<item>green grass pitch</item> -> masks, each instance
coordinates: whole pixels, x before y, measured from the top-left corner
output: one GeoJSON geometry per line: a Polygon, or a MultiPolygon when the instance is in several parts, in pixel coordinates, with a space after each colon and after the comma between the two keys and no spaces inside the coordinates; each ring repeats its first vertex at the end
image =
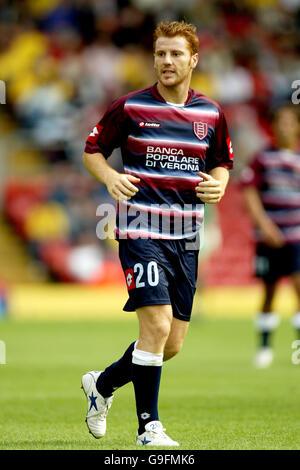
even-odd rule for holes
{"type": "MultiPolygon", "coordinates": [[[[170,436],[181,443],[179,450],[214,449],[300,449],[300,392],[300,365],[293,365],[291,359],[294,334],[287,319],[282,322],[274,337],[275,361],[271,368],[264,370],[255,370],[252,366],[252,357],[255,350],[256,342],[251,319],[214,319],[204,318],[192,322],[181,353],[163,366],[159,406],[160,418],[170,436]]],[[[137,423],[132,383],[115,392],[115,399],[108,416],[108,428],[106,436],[100,440],[94,439],[88,432],[84,421],[86,409],[86,399],[80,387],[81,375],[90,370],[98,370],[119,358],[129,343],[137,338],[137,325],[136,321],[70,322],[26,322],[5,320],[0,323],[0,339],[6,343],[7,364],[0,366],[0,449],[88,449],[123,450],[140,449],[135,446],[137,423]]]]}

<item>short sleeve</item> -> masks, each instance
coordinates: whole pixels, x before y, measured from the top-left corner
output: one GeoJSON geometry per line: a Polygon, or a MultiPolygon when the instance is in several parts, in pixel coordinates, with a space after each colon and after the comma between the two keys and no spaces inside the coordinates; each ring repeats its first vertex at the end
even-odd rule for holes
{"type": "Polygon", "coordinates": [[[260,161],[259,154],[253,158],[253,160],[241,171],[240,178],[240,182],[242,186],[255,186],[258,190],[261,185],[261,179],[262,175],[263,167],[260,161]]]}
{"type": "Polygon", "coordinates": [[[224,114],[220,109],[215,128],[215,133],[213,139],[207,152],[206,165],[206,171],[209,171],[218,166],[222,166],[230,170],[233,166],[234,155],[231,140],[228,131],[227,123],[224,114]]]}
{"type": "Polygon", "coordinates": [[[109,157],[114,149],[120,147],[123,141],[127,138],[128,134],[127,117],[124,110],[125,99],[119,98],[112,103],[96,126],[93,129],[86,141],[85,152],[90,154],[97,153],[102,153],[106,159],[109,157]]]}

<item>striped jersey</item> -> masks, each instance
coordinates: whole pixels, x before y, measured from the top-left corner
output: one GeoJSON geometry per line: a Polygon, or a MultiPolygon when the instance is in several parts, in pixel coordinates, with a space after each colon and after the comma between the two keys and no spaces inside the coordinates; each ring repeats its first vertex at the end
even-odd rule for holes
{"type": "MultiPolygon", "coordinates": [[[[250,185],[255,186],[259,192],[262,203],[267,214],[270,218],[281,230],[284,236],[286,243],[300,243],[300,153],[285,149],[270,148],[257,154],[251,163],[243,171],[241,177],[242,184],[245,186],[250,185]]],[[[256,235],[258,242],[263,240],[258,230],[256,235]]]]}
{"type": "Polygon", "coordinates": [[[233,165],[233,152],[225,118],[219,105],[202,94],[190,88],[186,102],[182,106],[166,102],[159,93],[156,85],[130,93],[114,101],[88,137],[85,149],[85,153],[102,153],[107,159],[114,149],[120,147],[123,161],[124,172],[140,178],[140,182],[135,184],[139,190],[129,201],[118,203],[118,213],[115,233],[117,238],[149,238],[172,239],[186,238],[195,236],[202,224],[204,213],[204,205],[196,195],[195,188],[200,180],[199,171],[208,172],[215,167],[222,166],[230,170],[233,165]]]}

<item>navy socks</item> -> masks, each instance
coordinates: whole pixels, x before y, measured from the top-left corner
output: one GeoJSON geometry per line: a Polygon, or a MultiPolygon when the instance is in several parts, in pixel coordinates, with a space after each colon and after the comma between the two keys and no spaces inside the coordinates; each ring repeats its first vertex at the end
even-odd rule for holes
{"type": "Polygon", "coordinates": [[[105,398],[111,396],[114,390],[126,384],[132,380],[132,353],[134,349],[135,342],[133,342],[128,348],[120,359],[108,367],[102,372],[97,381],[96,386],[99,393],[105,398]]]}
{"type": "Polygon", "coordinates": [[[132,364],[133,375],[132,379],[135,391],[136,407],[139,424],[138,435],[142,434],[145,430],[145,426],[149,421],[159,420],[158,411],[158,397],[162,366],[149,366],[132,364]]]}
{"type": "Polygon", "coordinates": [[[163,357],[162,353],[157,354],[135,349],[135,341],[128,348],[120,359],[109,366],[102,372],[97,381],[96,386],[99,393],[105,398],[111,396],[116,389],[132,381],[134,387],[136,403],[136,407],[139,424],[138,434],[142,434],[145,430],[145,426],[148,422],[159,420],[158,413],[158,399],[163,357]]]}
{"type": "Polygon", "coordinates": [[[138,435],[142,434],[145,430],[145,425],[149,422],[159,420],[158,413],[158,398],[163,358],[163,353],[152,353],[144,351],[138,349],[134,349],[132,357],[132,379],[135,391],[136,407],[139,424],[138,435]]]}

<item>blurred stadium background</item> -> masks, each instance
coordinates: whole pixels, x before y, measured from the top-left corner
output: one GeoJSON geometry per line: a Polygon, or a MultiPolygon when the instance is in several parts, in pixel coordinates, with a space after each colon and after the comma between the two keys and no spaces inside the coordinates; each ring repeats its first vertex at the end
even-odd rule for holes
{"type": "MultiPolygon", "coordinates": [[[[96,206],[111,199],[104,187],[87,174],[81,162],[85,140],[111,100],[132,90],[147,86],[155,81],[152,64],[152,34],[154,25],[160,20],[184,19],[198,25],[201,58],[191,85],[216,100],[223,106],[229,125],[236,161],[226,196],[215,212],[209,208],[205,242],[200,265],[199,280],[201,300],[196,299],[195,311],[209,315],[252,315],[258,305],[260,289],[252,274],[253,250],[251,223],[245,210],[239,185],[240,172],[254,153],[268,142],[270,135],[268,111],[274,104],[291,99],[293,81],[300,77],[299,43],[300,29],[300,0],[119,0],[0,0],[0,78],[6,86],[6,103],[0,105],[0,252],[1,314],[17,318],[99,318],[112,315],[127,316],[120,307],[126,298],[126,291],[114,241],[96,239],[96,206]]],[[[295,300],[288,284],[283,283],[277,309],[284,315],[291,315],[295,300]]],[[[112,164],[120,168],[119,152],[115,151],[111,159],[112,164]]]]}
{"type": "MultiPolygon", "coordinates": [[[[183,352],[166,366],[160,401],[164,418],[174,437],[187,449],[299,449],[299,368],[291,364],[293,332],[287,319],[294,313],[296,300],[288,282],[283,280],[276,300],[276,310],[285,318],[276,338],[276,362],[269,370],[257,371],[252,366],[255,338],[251,321],[260,303],[261,285],[252,276],[254,248],[251,223],[244,206],[239,180],[241,171],[254,153],[269,141],[271,133],[268,118],[269,108],[282,101],[291,100],[293,82],[300,78],[300,0],[0,0],[0,79],[6,88],[6,102],[0,105],[0,348],[6,345],[6,365],[0,365],[0,449],[104,449],[108,445],[116,449],[127,449],[133,444],[136,430],[134,399],[130,385],[120,392],[110,415],[110,434],[99,443],[89,437],[84,422],[85,402],[79,388],[80,376],[88,370],[97,369],[119,357],[129,341],[136,338],[135,314],[122,312],[127,295],[114,241],[96,239],[96,208],[101,203],[111,201],[104,187],[88,175],[81,162],[86,138],[110,102],[121,95],[154,82],[152,63],[152,31],[157,21],[184,19],[198,25],[201,58],[191,85],[221,103],[227,117],[236,159],[227,193],[218,208],[208,208],[205,239],[199,270],[199,287],[194,306],[193,320],[183,352]],[[175,419],[174,410],[182,410],[184,421],[175,419]]],[[[117,150],[109,160],[120,169],[120,156],[117,150]]]]}

